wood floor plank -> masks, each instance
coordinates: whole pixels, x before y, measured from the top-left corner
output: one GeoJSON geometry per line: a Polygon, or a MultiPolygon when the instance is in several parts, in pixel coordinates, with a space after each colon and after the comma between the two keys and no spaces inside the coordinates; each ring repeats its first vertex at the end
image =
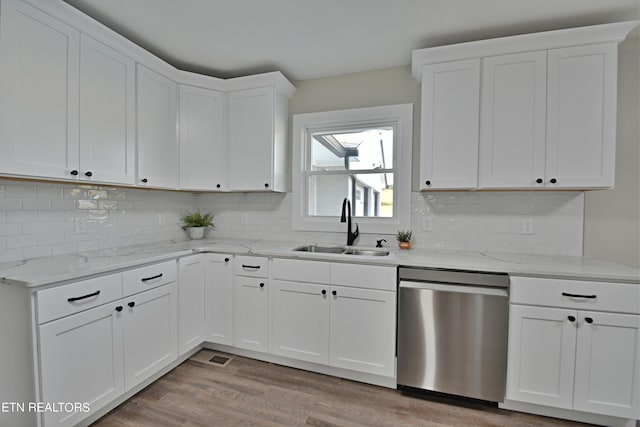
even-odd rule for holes
{"type": "Polygon", "coordinates": [[[377,426],[382,427],[416,426],[433,427],[576,427],[586,425],[572,422],[499,409],[495,406],[472,400],[453,399],[442,395],[393,390],[236,356],[224,367],[206,363],[208,354],[200,354],[199,360],[188,360],[112,411],[93,425],[97,427],[195,427],[228,426],[303,426],[326,427],[348,426],[361,427],[377,426]]]}

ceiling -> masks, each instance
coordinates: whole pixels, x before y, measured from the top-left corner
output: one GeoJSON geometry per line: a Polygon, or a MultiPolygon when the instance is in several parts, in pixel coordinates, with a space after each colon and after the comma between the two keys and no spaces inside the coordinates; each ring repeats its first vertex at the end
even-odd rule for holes
{"type": "Polygon", "coordinates": [[[640,18],[640,0],[303,0],[64,0],[72,5],[179,68],[225,78],[278,70],[292,80],[303,80],[398,66],[410,64],[412,49],[488,38],[640,18]]]}

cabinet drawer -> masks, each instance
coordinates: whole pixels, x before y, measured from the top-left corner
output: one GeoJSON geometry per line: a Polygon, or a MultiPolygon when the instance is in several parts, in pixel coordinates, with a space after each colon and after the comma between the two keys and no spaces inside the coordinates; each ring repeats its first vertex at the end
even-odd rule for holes
{"type": "Polygon", "coordinates": [[[240,256],[236,256],[234,266],[234,271],[236,275],[255,277],[268,277],[268,257],[240,256]]]}
{"type": "Polygon", "coordinates": [[[272,276],[276,279],[291,281],[295,281],[319,283],[329,283],[330,279],[330,270],[331,264],[327,262],[317,261],[312,261],[288,259],[274,259],[272,262],[272,276]]]}
{"type": "Polygon", "coordinates": [[[331,263],[331,284],[345,286],[393,291],[395,291],[397,287],[396,283],[397,279],[396,267],[391,267],[342,263],[331,263]]]}
{"type": "Polygon", "coordinates": [[[126,296],[137,293],[176,281],[177,271],[177,262],[174,260],[164,262],[123,272],[123,295],[126,296]]]}
{"type": "Polygon", "coordinates": [[[40,291],[36,293],[38,324],[40,324],[101,305],[118,299],[122,297],[122,277],[121,273],[98,277],[40,291]]]}
{"type": "Polygon", "coordinates": [[[522,277],[510,277],[510,303],[578,309],[640,314],[640,285],[602,282],[596,282],[575,280],[522,277]]]}

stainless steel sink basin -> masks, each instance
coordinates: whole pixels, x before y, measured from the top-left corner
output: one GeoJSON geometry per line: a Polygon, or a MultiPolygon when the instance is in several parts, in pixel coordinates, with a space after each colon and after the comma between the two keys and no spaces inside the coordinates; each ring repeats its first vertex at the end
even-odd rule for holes
{"type": "Polygon", "coordinates": [[[292,250],[294,251],[308,252],[325,253],[341,254],[346,250],[342,247],[326,247],[314,245],[307,245],[295,248],[292,250]]]}
{"type": "Polygon", "coordinates": [[[359,249],[348,249],[343,252],[343,253],[347,255],[351,255],[372,256],[388,256],[390,252],[381,250],[359,249]]]}
{"type": "Polygon", "coordinates": [[[375,249],[355,248],[351,247],[333,246],[304,245],[293,249],[293,251],[305,252],[322,253],[365,256],[389,256],[389,251],[375,249]]]}

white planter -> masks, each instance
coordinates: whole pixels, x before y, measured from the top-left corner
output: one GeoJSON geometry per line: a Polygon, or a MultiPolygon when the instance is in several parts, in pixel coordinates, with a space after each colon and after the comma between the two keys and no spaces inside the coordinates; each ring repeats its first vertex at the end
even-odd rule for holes
{"type": "Polygon", "coordinates": [[[191,239],[195,240],[202,239],[204,236],[205,227],[190,227],[189,230],[189,234],[191,239]]]}

